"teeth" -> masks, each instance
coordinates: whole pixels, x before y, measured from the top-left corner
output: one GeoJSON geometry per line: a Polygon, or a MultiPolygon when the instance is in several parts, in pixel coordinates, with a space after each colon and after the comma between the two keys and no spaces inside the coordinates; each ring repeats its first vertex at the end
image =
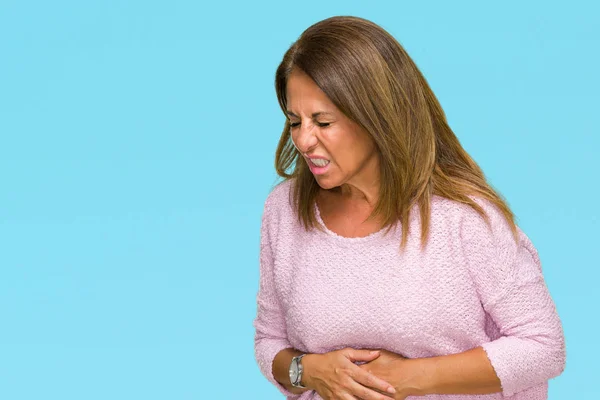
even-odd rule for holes
{"type": "Polygon", "coordinates": [[[329,160],[319,159],[311,159],[312,162],[317,166],[322,167],[326,166],[329,162],[329,160]]]}

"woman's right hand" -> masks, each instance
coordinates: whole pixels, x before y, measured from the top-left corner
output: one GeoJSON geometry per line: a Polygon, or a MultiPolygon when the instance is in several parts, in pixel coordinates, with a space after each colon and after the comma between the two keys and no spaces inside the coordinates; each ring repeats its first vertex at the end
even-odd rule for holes
{"type": "Polygon", "coordinates": [[[303,377],[302,382],[307,388],[315,390],[324,400],[390,400],[395,392],[393,385],[362,369],[353,362],[359,361],[368,362],[378,358],[380,353],[376,351],[349,348],[345,348],[321,354],[314,353],[308,354],[302,358],[303,370],[303,377]],[[390,393],[386,395],[379,392],[390,393]]]}

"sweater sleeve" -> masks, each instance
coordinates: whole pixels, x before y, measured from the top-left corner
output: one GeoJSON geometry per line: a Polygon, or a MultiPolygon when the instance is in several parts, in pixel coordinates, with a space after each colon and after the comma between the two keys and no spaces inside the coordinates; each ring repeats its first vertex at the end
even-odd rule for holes
{"type": "Polygon", "coordinates": [[[259,267],[259,286],[256,299],[257,303],[257,314],[253,324],[255,329],[254,342],[255,357],[261,373],[284,395],[289,399],[297,399],[301,395],[290,392],[274,378],[272,371],[273,360],[278,352],[284,349],[294,347],[288,342],[285,320],[274,286],[274,278],[273,271],[274,263],[272,243],[272,235],[275,227],[272,221],[275,221],[274,208],[272,204],[272,196],[270,195],[265,202],[261,225],[259,267]]]}
{"type": "Polygon", "coordinates": [[[470,213],[461,225],[461,238],[464,244],[464,252],[467,264],[482,305],[484,309],[498,327],[501,337],[481,344],[501,382],[503,395],[509,396],[544,382],[561,374],[565,368],[566,358],[565,342],[562,325],[544,279],[538,254],[532,243],[517,225],[519,241],[515,242],[510,226],[500,211],[493,205],[486,201],[480,203],[490,218],[491,229],[478,214],[470,213]]]}

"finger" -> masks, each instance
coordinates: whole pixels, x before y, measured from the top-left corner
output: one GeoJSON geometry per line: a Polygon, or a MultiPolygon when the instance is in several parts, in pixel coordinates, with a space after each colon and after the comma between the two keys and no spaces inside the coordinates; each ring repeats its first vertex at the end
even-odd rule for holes
{"type": "Polygon", "coordinates": [[[379,356],[380,352],[376,350],[374,351],[366,350],[362,349],[358,350],[349,348],[346,352],[346,357],[350,359],[351,362],[360,361],[371,361],[379,356]]]}
{"type": "Polygon", "coordinates": [[[362,368],[358,367],[352,371],[350,375],[357,382],[365,387],[374,389],[384,393],[394,394],[395,390],[392,385],[388,382],[382,379],[362,368]]]}
{"type": "Polygon", "coordinates": [[[349,389],[354,396],[359,399],[366,400],[390,400],[394,396],[391,394],[380,393],[355,381],[350,384],[349,389]]]}

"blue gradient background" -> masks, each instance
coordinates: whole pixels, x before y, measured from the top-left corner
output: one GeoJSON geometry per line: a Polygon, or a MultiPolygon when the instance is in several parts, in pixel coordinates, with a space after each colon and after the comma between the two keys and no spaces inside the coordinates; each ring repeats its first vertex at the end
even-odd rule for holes
{"type": "Polygon", "coordinates": [[[550,382],[550,399],[599,399],[597,334],[599,263],[594,247],[598,241],[598,140],[599,44],[598,6],[593,1],[417,2],[361,2],[335,1],[206,3],[191,1],[0,1],[0,399],[278,399],[280,394],[261,376],[253,356],[253,322],[258,278],[259,228],[263,202],[275,181],[274,152],[284,120],[274,93],[274,71],[284,52],[307,26],[332,15],[358,15],[380,24],[398,39],[418,65],[438,97],[457,136],[517,214],[519,224],[538,247],[547,281],[565,327],[568,355],[566,372],[550,382]]]}

